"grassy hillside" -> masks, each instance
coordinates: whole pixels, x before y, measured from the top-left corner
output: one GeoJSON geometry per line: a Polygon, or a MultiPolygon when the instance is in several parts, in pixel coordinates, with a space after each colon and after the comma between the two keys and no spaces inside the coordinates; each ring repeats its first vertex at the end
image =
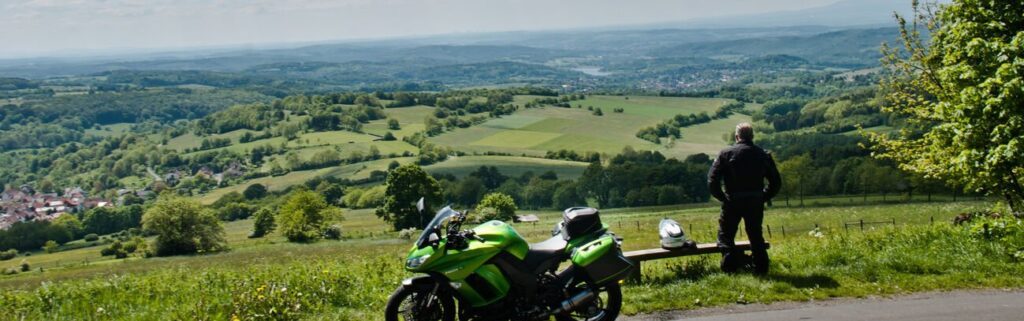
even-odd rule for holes
{"type": "MultiPolygon", "coordinates": [[[[346,211],[345,232],[356,239],[305,244],[286,243],[277,235],[255,240],[245,238],[252,221],[238,221],[225,224],[232,251],[213,255],[148,259],[132,258],[125,260],[100,259],[96,247],[28,257],[34,270],[0,278],[0,312],[21,319],[69,320],[86,318],[101,320],[147,320],[155,318],[217,319],[246,318],[254,312],[273,308],[290,312],[290,319],[380,320],[387,296],[407,274],[402,268],[403,256],[411,241],[399,239],[367,210],[346,211]],[[87,264],[80,260],[93,257],[87,264]]],[[[732,304],[736,302],[764,303],[782,300],[814,300],[835,297],[855,297],[958,288],[1024,287],[1021,266],[1000,255],[1001,248],[986,241],[978,241],[968,229],[952,227],[947,222],[956,213],[988,206],[983,202],[836,206],[808,208],[776,208],[769,211],[766,224],[777,227],[787,225],[797,230],[784,237],[775,232],[772,241],[773,272],[764,278],[718,273],[713,256],[663,260],[644,264],[642,283],[625,285],[624,313],[732,304]],[[879,220],[897,217],[899,228],[879,226],[864,232],[841,230],[836,224],[862,219],[879,220]],[[795,227],[820,225],[824,234],[817,238],[795,227]]],[[[676,208],[606,210],[603,217],[624,240],[626,250],[657,246],[656,224],[663,216],[677,219],[686,227],[693,226],[691,236],[701,242],[711,241],[716,212],[714,207],[676,208]]],[[[557,212],[540,212],[541,223],[515,225],[531,243],[545,239],[550,226],[559,216],[557,212]]],[[[0,262],[0,267],[12,267],[18,263],[0,262]]]]}

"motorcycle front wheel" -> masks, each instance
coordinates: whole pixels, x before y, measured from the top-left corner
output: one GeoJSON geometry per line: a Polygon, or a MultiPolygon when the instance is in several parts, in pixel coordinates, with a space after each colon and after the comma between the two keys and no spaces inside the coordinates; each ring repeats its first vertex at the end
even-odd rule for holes
{"type": "Polygon", "coordinates": [[[401,286],[392,294],[388,301],[385,311],[385,321],[455,321],[455,305],[453,297],[448,294],[435,291],[435,287],[426,285],[414,285],[409,287],[401,286]]]}
{"type": "Polygon", "coordinates": [[[622,303],[622,295],[619,283],[613,283],[597,289],[597,298],[589,304],[574,311],[566,315],[560,315],[556,316],[556,321],[614,321],[619,315],[622,303]]]}

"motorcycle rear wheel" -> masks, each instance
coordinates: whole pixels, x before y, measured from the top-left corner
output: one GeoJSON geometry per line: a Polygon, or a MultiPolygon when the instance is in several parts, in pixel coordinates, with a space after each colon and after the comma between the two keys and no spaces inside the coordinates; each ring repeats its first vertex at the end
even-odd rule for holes
{"type": "Polygon", "coordinates": [[[582,309],[591,311],[575,311],[567,315],[560,315],[556,316],[556,321],[614,321],[619,315],[622,303],[622,297],[621,288],[618,283],[612,283],[598,290],[598,297],[595,301],[591,303],[591,309],[582,309]]]}
{"type": "Polygon", "coordinates": [[[439,292],[434,292],[434,287],[426,285],[414,285],[410,287],[401,286],[392,294],[387,303],[385,311],[385,321],[454,321],[456,313],[454,299],[450,294],[439,292]]]}

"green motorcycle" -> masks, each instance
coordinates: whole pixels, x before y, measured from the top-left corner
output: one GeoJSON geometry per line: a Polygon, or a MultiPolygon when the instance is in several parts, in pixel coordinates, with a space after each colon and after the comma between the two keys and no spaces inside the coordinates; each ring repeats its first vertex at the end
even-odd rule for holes
{"type": "Polygon", "coordinates": [[[423,275],[404,280],[388,301],[385,313],[386,321],[411,320],[446,321],[461,320],[549,320],[568,321],[572,320],[611,321],[617,318],[623,301],[619,283],[636,265],[621,254],[621,239],[608,231],[607,225],[601,223],[598,211],[592,208],[571,208],[564,211],[563,219],[552,233],[553,237],[541,243],[529,244],[508,224],[498,221],[487,222],[469,230],[461,230],[465,215],[447,207],[437,213],[409,252],[405,269],[423,275]],[[558,269],[566,260],[570,262],[564,269],[558,269]]]}

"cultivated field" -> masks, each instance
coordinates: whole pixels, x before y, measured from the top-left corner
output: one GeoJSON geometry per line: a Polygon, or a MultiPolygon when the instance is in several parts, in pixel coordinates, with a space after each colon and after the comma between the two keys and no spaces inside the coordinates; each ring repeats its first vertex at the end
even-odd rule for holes
{"type": "Polygon", "coordinates": [[[696,153],[714,153],[726,145],[721,137],[722,129],[731,127],[740,121],[749,121],[749,116],[737,115],[725,120],[719,120],[685,129],[682,139],[672,144],[659,145],[637,138],[636,134],[640,129],[655,125],[676,115],[704,112],[712,113],[715,109],[730,101],[725,99],[685,98],[641,96],[590,96],[584,100],[571,102],[572,108],[551,107],[522,109],[512,115],[490,120],[481,125],[460,129],[432,138],[433,142],[467,152],[495,152],[515,154],[542,155],[548,151],[565,149],[581,152],[618,153],[625,147],[629,146],[637,150],[659,150],[671,156],[683,157],[696,153]],[[595,116],[587,107],[601,108],[604,116],[595,116]],[[623,109],[622,113],[612,112],[617,108],[623,109]]]}

